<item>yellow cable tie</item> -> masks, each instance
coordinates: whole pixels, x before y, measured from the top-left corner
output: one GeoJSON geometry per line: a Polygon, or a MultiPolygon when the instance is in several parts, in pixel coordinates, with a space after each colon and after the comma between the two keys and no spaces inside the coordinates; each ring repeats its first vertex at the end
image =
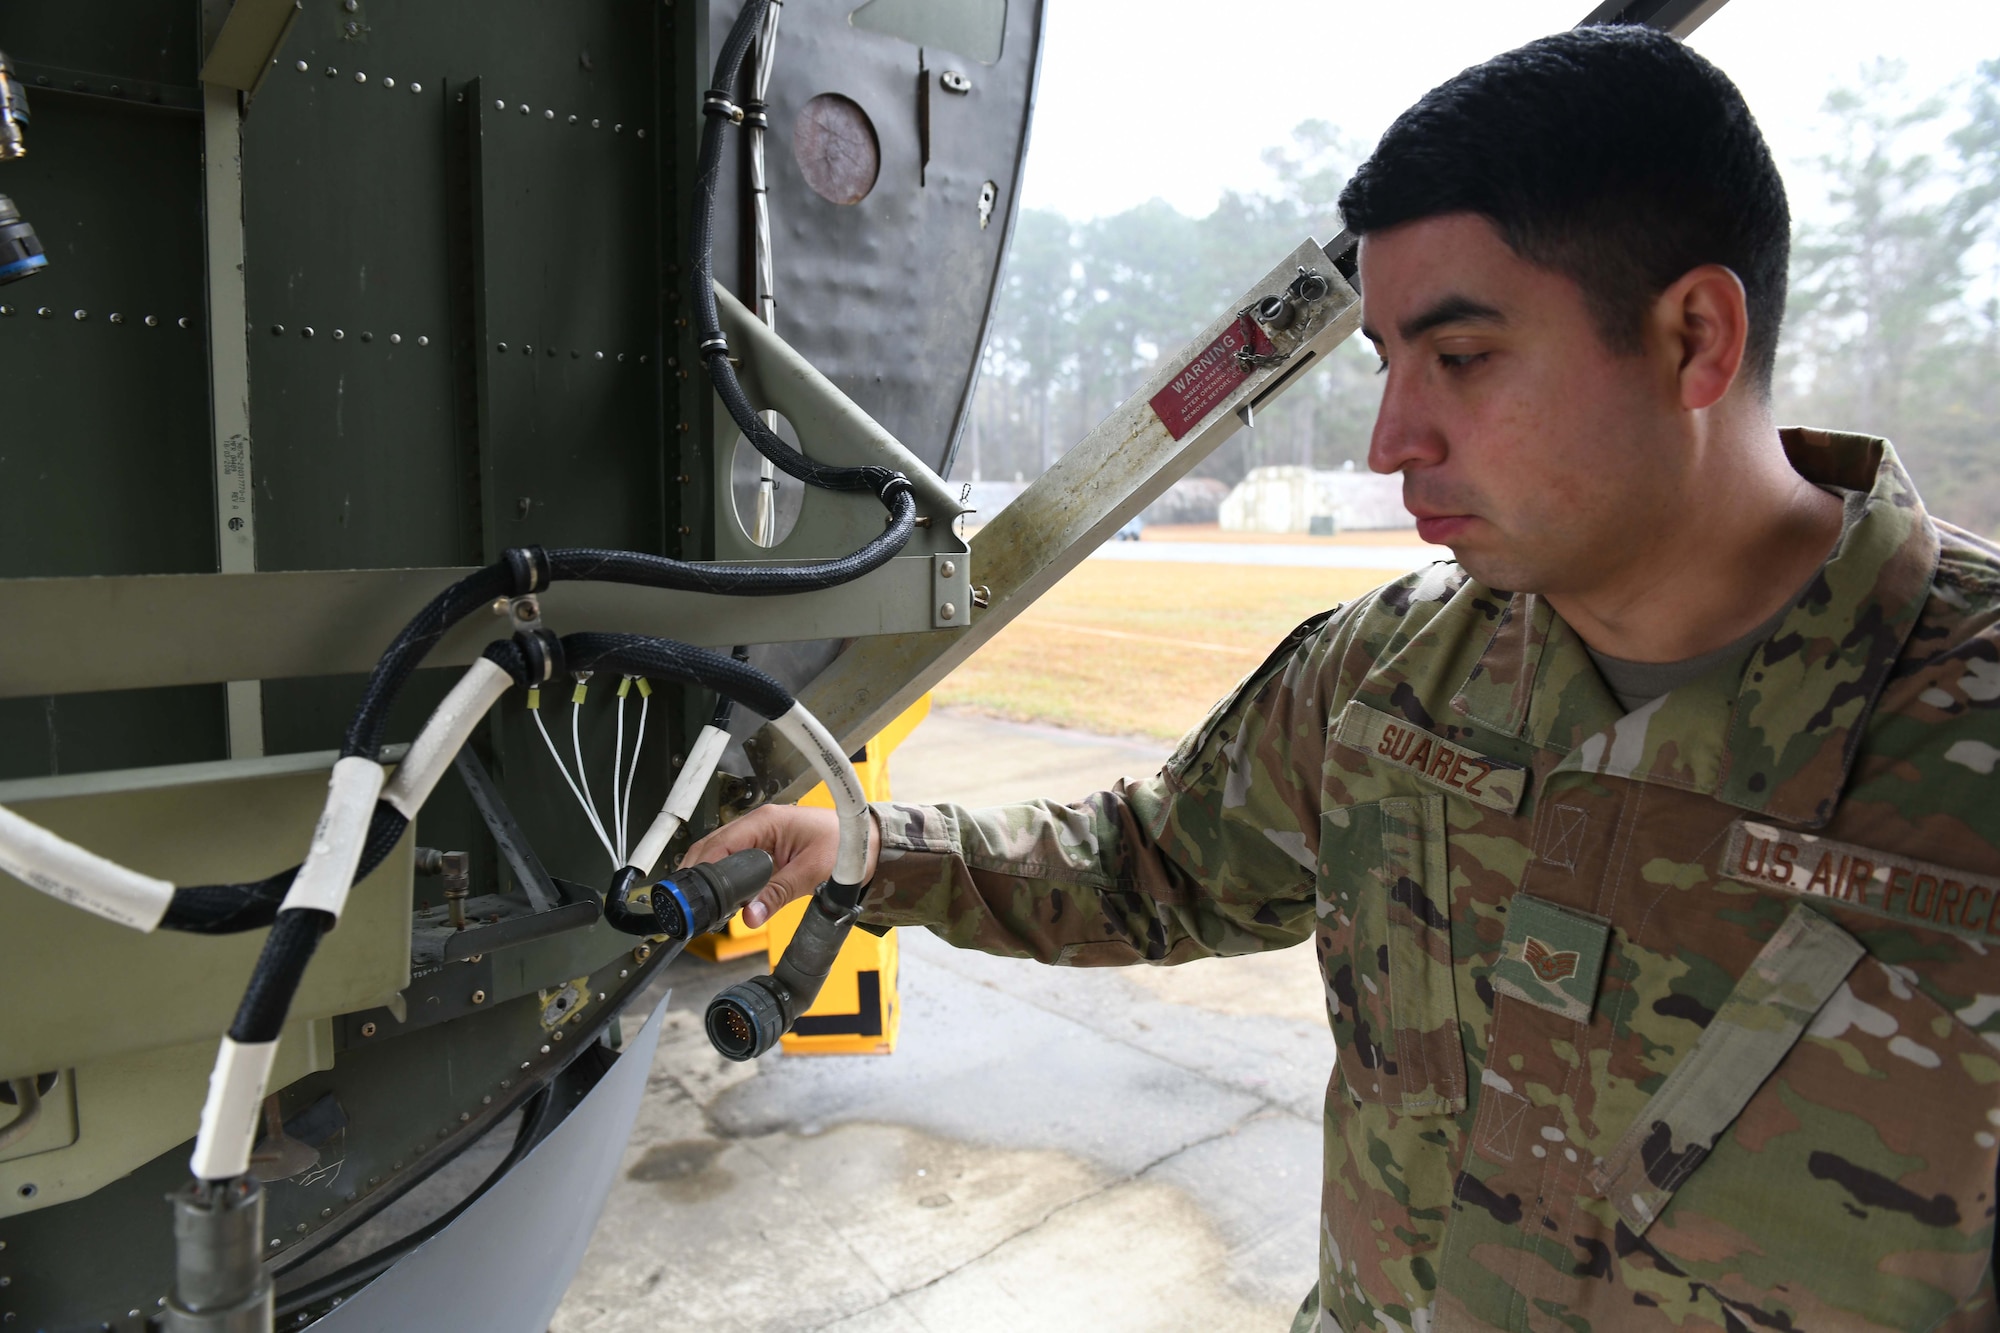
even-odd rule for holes
{"type": "Polygon", "coordinates": [[[586,701],[587,693],[587,684],[582,681],[577,681],[572,696],[572,702],[576,705],[581,705],[586,701]]]}
{"type": "Polygon", "coordinates": [[[636,677],[638,689],[642,698],[649,697],[652,691],[649,681],[643,676],[636,677]]]}
{"type": "Polygon", "coordinates": [[[527,708],[531,710],[539,710],[540,704],[540,686],[530,686],[527,695],[527,708]]]}

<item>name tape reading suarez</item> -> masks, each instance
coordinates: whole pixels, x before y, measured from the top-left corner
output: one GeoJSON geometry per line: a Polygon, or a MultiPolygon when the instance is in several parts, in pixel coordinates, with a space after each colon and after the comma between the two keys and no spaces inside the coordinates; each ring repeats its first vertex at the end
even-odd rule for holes
{"type": "Polygon", "coordinates": [[[1726,877],[1761,887],[1773,887],[1850,906],[1875,914],[1971,938],[2000,940],[2000,876],[1979,875],[1886,852],[1791,831],[1746,819],[1732,824],[1721,868],[1726,877]]]}
{"type": "Polygon", "coordinates": [[[1399,766],[1431,785],[1511,815],[1518,808],[1526,785],[1526,771],[1519,765],[1491,759],[1355,700],[1345,705],[1336,730],[1336,740],[1399,766]]]}

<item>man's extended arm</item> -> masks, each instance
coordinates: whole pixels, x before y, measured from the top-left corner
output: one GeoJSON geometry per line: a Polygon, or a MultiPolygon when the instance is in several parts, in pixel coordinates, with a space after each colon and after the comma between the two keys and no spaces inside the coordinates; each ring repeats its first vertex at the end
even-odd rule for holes
{"type": "MultiPolygon", "coordinates": [[[[1179,961],[1199,956],[1253,952],[1295,944],[1311,933],[1326,726],[1335,686],[1334,625],[1321,618],[1299,629],[1185,740],[1160,774],[1143,781],[1128,781],[1071,805],[1040,801],[980,809],[886,803],[875,807],[882,840],[864,919],[879,925],[925,925],[956,945],[1077,966],[1179,961]]],[[[803,808],[765,808],[719,831],[689,850],[689,862],[713,859],[744,846],[765,845],[781,866],[765,905],[774,906],[817,883],[830,859],[830,824],[803,808]]]]}

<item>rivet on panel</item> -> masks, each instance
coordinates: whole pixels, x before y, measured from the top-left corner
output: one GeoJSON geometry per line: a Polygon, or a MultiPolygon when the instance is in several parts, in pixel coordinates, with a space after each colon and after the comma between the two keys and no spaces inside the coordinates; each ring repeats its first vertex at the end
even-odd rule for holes
{"type": "Polygon", "coordinates": [[[113,312],[109,317],[109,321],[114,324],[123,324],[125,320],[124,314],[117,312],[113,312]]]}
{"type": "Polygon", "coordinates": [[[82,321],[88,318],[87,311],[82,309],[78,309],[73,312],[73,319],[77,321],[82,321]]]}
{"type": "Polygon", "coordinates": [[[426,335],[420,335],[417,340],[419,346],[422,347],[428,346],[429,340],[426,335]]]}
{"type": "Polygon", "coordinates": [[[595,360],[602,361],[604,358],[604,354],[600,351],[598,351],[593,354],[595,360]]]}
{"type": "Polygon", "coordinates": [[[189,317],[183,316],[178,319],[177,323],[180,328],[185,330],[192,328],[192,322],[189,317]]]}
{"type": "Polygon", "coordinates": [[[4,304],[0,304],[0,317],[10,317],[16,313],[15,308],[4,304]]]}
{"type": "Polygon", "coordinates": [[[579,117],[573,114],[567,117],[567,123],[573,125],[578,123],[579,117]]]}
{"type": "Polygon", "coordinates": [[[391,345],[399,345],[401,341],[401,335],[398,333],[392,333],[389,338],[391,345]]]}
{"type": "Polygon", "coordinates": [[[616,123],[614,126],[614,133],[622,133],[622,123],[616,123]]]}
{"type": "Polygon", "coordinates": [[[382,86],[386,89],[393,89],[395,86],[395,81],[393,77],[385,76],[382,80],[382,86]]]}
{"type": "Polygon", "coordinates": [[[297,72],[304,73],[308,71],[308,63],[303,60],[299,60],[295,66],[297,72]]]}
{"type": "Polygon", "coordinates": [[[301,336],[310,340],[314,335],[314,329],[310,326],[306,326],[301,329],[301,336]]]}
{"type": "Polygon", "coordinates": [[[358,84],[365,84],[367,81],[367,77],[364,72],[357,71],[354,76],[354,81],[358,84]]]}
{"type": "Polygon", "coordinates": [[[940,610],[940,614],[943,619],[950,620],[954,618],[956,613],[956,609],[954,604],[948,602],[941,605],[940,610]]]}
{"type": "Polygon", "coordinates": [[[624,362],[626,358],[626,354],[620,352],[616,357],[617,362],[624,362]]]}
{"type": "Polygon", "coordinates": [[[506,353],[508,350],[508,345],[503,342],[497,344],[497,350],[501,353],[506,353]]]}
{"type": "Polygon", "coordinates": [[[158,323],[157,317],[150,314],[144,317],[144,323],[149,327],[156,327],[158,323]]]}
{"type": "Polygon", "coordinates": [[[285,331],[283,324],[275,324],[271,327],[270,331],[273,336],[281,336],[285,331]]]}
{"type": "Polygon", "coordinates": [[[637,131],[637,137],[642,140],[646,138],[646,130],[642,128],[637,131]]]}
{"type": "Polygon", "coordinates": [[[336,67],[328,66],[325,70],[325,76],[331,78],[338,76],[338,71],[336,67]]]}
{"type": "Polygon", "coordinates": [[[526,104],[520,104],[519,109],[520,114],[527,115],[531,113],[531,108],[526,104]]]}
{"type": "Polygon", "coordinates": [[[495,104],[495,111],[504,111],[506,107],[505,101],[496,99],[495,104]]]}
{"type": "Polygon", "coordinates": [[[579,350],[574,348],[570,350],[572,359],[579,359],[581,354],[579,350]]]}
{"type": "Polygon", "coordinates": [[[558,351],[553,347],[547,347],[546,352],[547,356],[552,359],[556,357],[558,351]]]}
{"type": "Polygon", "coordinates": [[[337,341],[343,340],[345,336],[344,330],[337,328],[332,331],[332,338],[337,341]]]}
{"type": "Polygon", "coordinates": [[[532,356],[532,345],[523,345],[522,349],[524,356],[532,356]]]}
{"type": "Polygon", "coordinates": [[[545,109],[544,114],[545,120],[553,120],[555,117],[555,112],[551,109],[545,109]]]}
{"type": "Polygon", "coordinates": [[[408,85],[408,90],[413,94],[420,94],[422,91],[422,86],[420,82],[413,82],[408,85]]]}
{"type": "Polygon", "coordinates": [[[648,363],[650,357],[646,354],[641,354],[639,358],[639,363],[643,365],[648,363]]]}
{"type": "Polygon", "coordinates": [[[364,331],[359,335],[362,342],[372,342],[372,332],[364,331]]]}
{"type": "Polygon", "coordinates": [[[590,122],[590,127],[594,129],[600,127],[601,123],[600,119],[593,118],[590,122]]]}

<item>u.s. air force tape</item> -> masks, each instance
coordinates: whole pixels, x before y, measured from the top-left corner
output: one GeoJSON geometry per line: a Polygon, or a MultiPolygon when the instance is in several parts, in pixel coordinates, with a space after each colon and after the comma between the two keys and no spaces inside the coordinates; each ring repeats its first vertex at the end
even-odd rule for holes
{"type": "Polygon", "coordinates": [[[1343,709],[1334,735],[1338,741],[1366,752],[1374,759],[1398,766],[1421,780],[1448,793],[1462,796],[1510,815],[1518,808],[1526,786],[1526,770],[1518,764],[1495,760],[1437,736],[1408,722],[1352,699],[1343,709]]]}
{"type": "Polygon", "coordinates": [[[1779,889],[1971,939],[2000,939],[2000,875],[1982,875],[1748,820],[1732,824],[1720,869],[1724,876],[1754,886],[1779,889]]]}

